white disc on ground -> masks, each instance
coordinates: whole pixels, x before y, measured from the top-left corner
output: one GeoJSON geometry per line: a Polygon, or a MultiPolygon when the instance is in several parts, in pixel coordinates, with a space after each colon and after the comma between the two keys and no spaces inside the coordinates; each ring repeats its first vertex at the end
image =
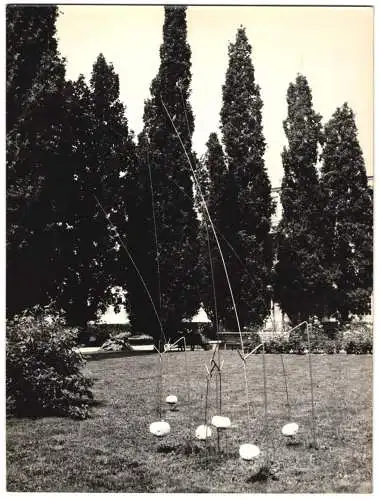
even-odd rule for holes
{"type": "Polygon", "coordinates": [[[282,433],[284,436],[291,437],[297,434],[299,427],[297,423],[293,422],[291,423],[289,423],[283,426],[282,431],[282,433]]]}
{"type": "Polygon", "coordinates": [[[229,428],[231,426],[231,422],[229,418],[228,417],[220,416],[217,415],[212,417],[211,424],[215,427],[221,429],[229,428]]]}
{"type": "Polygon", "coordinates": [[[197,439],[202,440],[207,440],[205,439],[211,437],[212,434],[212,430],[210,426],[205,425],[201,425],[197,427],[195,433],[197,439]]]}
{"type": "Polygon", "coordinates": [[[158,437],[162,437],[170,433],[170,424],[164,421],[158,421],[152,423],[149,428],[150,432],[154,435],[158,437]]]}
{"type": "Polygon", "coordinates": [[[166,399],[166,403],[171,404],[176,404],[178,402],[178,398],[174,395],[168,395],[166,399]]]}
{"type": "Polygon", "coordinates": [[[258,446],[251,444],[247,443],[240,446],[239,451],[240,457],[245,460],[253,460],[259,456],[260,452],[260,450],[258,446]]]}

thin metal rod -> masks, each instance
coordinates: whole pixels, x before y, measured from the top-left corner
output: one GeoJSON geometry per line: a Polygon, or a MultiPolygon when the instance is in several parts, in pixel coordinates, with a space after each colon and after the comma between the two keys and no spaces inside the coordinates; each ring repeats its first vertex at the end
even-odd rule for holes
{"type": "MultiPolygon", "coordinates": [[[[262,353],[263,375],[263,379],[264,401],[264,434],[265,444],[267,448],[269,448],[268,419],[268,410],[267,387],[267,382],[266,363],[265,346],[265,342],[263,342],[262,347],[262,353]]],[[[266,455],[266,460],[267,466],[269,463],[269,452],[266,455]]]]}
{"type": "Polygon", "coordinates": [[[147,152],[147,161],[149,176],[151,193],[152,211],[154,230],[155,241],[156,251],[157,275],[158,296],[159,302],[159,306],[160,312],[162,307],[161,300],[161,285],[160,272],[159,251],[157,231],[157,227],[155,213],[155,206],[153,186],[150,163],[149,160],[149,152],[147,152]]]}
{"type": "Polygon", "coordinates": [[[185,374],[187,382],[187,398],[189,417],[190,415],[190,409],[189,411],[190,405],[190,391],[191,393],[190,386],[190,381],[188,368],[187,349],[186,339],[187,338],[183,337],[183,340],[185,352],[185,374]]]}
{"type": "Polygon", "coordinates": [[[250,421],[251,416],[250,413],[249,394],[248,380],[246,366],[246,360],[244,359],[243,358],[244,376],[245,381],[246,397],[247,412],[248,424],[250,421]]]}
{"type": "Polygon", "coordinates": [[[218,355],[219,374],[219,411],[221,415],[222,407],[222,375],[221,368],[222,370],[221,363],[221,359],[219,345],[217,345],[218,355]]]}
{"type": "Polygon", "coordinates": [[[304,321],[294,327],[290,330],[285,333],[289,334],[290,334],[290,333],[298,328],[303,325],[308,325],[308,322],[306,321],[304,321]]]}
{"type": "MultiPolygon", "coordinates": [[[[220,358],[219,345],[218,347],[218,358],[219,368],[218,372],[219,390],[219,413],[221,416],[222,412],[222,376],[220,364],[220,358]]],[[[218,447],[220,450],[220,433],[218,428],[218,447]]]]}
{"type": "MultiPolygon", "coordinates": [[[[159,368],[158,395],[159,400],[158,405],[158,407],[159,419],[162,420],[162,391],[163,385],[162,381],[163,377],[163,368],[162,363],[163,365],[162,355],[160,351],[159,354],[159,368]]],[[[159,348],[160,346],[160,342],[162,341],[159,341],[159,348]]]]}
{"type": "MultiPolygon", "coordinates": [[[[218,411],[219,409],[219,390],[218,392],[219,386],[219,380],[220,372],[218,368],[217,374],[215,378],[215,386],[216,392],[215,390],[216,400],[216,407],[218,411]]],[[[218,428],[216,429],[217,433],[217,445],[218,455],[222,454],[221,453],[220,440],[220,429],[218,428]]]]}
{"type": "Polygon", "coordinates": [[[311,347],[309,329],[309,324],[307,323],[306,329],[307,333],[308,347],[309,369],[310,383],[311,405],[312,423],[312,428],[313,442],[315,448],[317,446],[316,437],[315,413],[314,402],[313,378],[312,369],[311,351],[311,347]]]}
{"type": "Polygon", "coordinates": [[[207,433],[208,427],[207,427],[208,407],[208,402],[209,382],[209,377],[207,374],[206,381],[206,386],[205,405],[204,423],[205,429],[205,443],[206,453],[207,451],[207,433]]]}
{"type": "Polygon", "coordinates": [[[218,412],[219,408],[219,379],[218,374],[219,376],[219,370],[215,379],[215,395],[216,409],[218,412]]]}
{"type": "Polygon", "coordinates": [[[265,345],[263,342],[262,358],[263,366],[263,375],[264,397],[264,408],[265,430],[265,435],[267,439],[268,433],[268,411],[267,390],[267,381],[266,366],[265,345]]]}
{"type": "Polygon", "coordinates": [[[289,422],[291,419],[291,410],[289,400],[288,388],[287,381],[287,377],[283,355],[281,352],[280,355],[282,365],[284,380],[286,395],[287,404],[286,402],[287,407],[289,422]]]}
{"type": "Polygon", "coordinates": [[[185,358],[185,372],[187,393],[186,396],[187,401],[186,401],[188,420],[188,440],[190,444],[191,438],[191,424],[192,418],[191,420],[190,404],[191,394],[190,382],[188,364],[187,351],[186,336],[182,337],[184,346],[185,358]]]}
{"type": "Polygon", "coordinates": [[[244,361],[245,360],[251,355],[257,351],[260,347],[263,347],[263,343],[260,344],[253,349],[248,354],[243,357],[244,361]]]}
{"type": "Polygon", "coordinates": [[[214,304],[215,314],[215,318],[216,330],[218,330],[218,323],[219,325],[218,315],[217,304],[216,291],[214,273],[213,266],[213,262],[212,258],[210,241],[207,221],[205,221],[206,232],[207,238],[208,249],[210,265],[212,284],[213,290],[214,304]]]}
{"type": "Polygon", "coordinates": [[[205,425],[207,425],[207,421],[208,407],[208,401],[209,383],[209,378],[207,375],[206,382],[206,388],[205,405],[205,415],[204,417],[205,421],[205,425]]]}
{"type": "Polygon", "coordinates": [[[184,111],[187,127],[189,139],[191,141],[192,134],[191,133],[188,118],[185,103],[182,91],[182,86],[179,86],[180,94],[181,92],[182,103],[184,111]]]}

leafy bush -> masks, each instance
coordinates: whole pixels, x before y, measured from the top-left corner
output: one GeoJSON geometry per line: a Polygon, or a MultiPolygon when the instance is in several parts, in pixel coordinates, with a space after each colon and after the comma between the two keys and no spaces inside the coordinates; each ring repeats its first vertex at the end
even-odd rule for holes
{"type": "Polygon", "coordinates": [[[110,324],[99,323],[95,324],[87,325],[86,330],[82,333],[81,343],[85,346],[102,346],[108,339],[114,338],[118,335],[122,333],[129,333],[131,336],[130,329],[130,325],[122,323],[118,324],[110,324]]]}
{"type": "Polygon", "coordinates": [[[343,346],[348,354],[371,354],[373,351],[373,342],[372,329],[368,325],[360,324],[359,325],[355,324],[350,325],[350,330],[343,332],[343,346]]]}
{"type": "Polygon", "coordinates": [[[272,354],[287,353],[289,353],[290,349],[289,342],[287,338],[281,337],[275,337],[265,343],[265,352],[272,354]]]}
{"type": "Polygon", "coordinates": [[[52,415],[67,416],[83,419],[88,416],[88,404],[93,397],[91,389],[93,383],[91,379],[85,376],[81,370],[84,365],[83,357],[75,348],[77,337],[77,331],[66,327],[63,319],[56,313],[48,308],[35,307],[30,311],[26,311],[6,323],[6,373],[7,411],[18,416],[31,416],[52,415]]]}
{"type": "MultiPolygon", "coordinates": [[[[309,332],[310,338],[311,353],[330,354],[344,353],[351,354],[371,354],[373,349],[372,329],[369,325],[351,323],[350,330],[337,332],[334,339],[330,337],[318,326],[313,326],[309,332]]],[[[265,343],[265,348],[266,352],[275,354],[278,353],[286,353],[305,354],[308,350],[308,345],[306,331],[295,331],[287,338],[283,336],[275,337],[265,343]]]]}
{"type": "Polygon", "coordinates": [[[247,342],[249,345],[250,349],[252,349],[256,347],[262,343],[262,339],[259,333],[255,332],[252,332],[248,337],[247,342]]]}
{"type": "Polygon", "coordinates": [[[111,333],[111,337],[102,344],[101,349],[117,352],[122,351],[132,351],[130,344],[128,340],[131,336],[131,332],[121,332],[113,336],[111,333]]]}

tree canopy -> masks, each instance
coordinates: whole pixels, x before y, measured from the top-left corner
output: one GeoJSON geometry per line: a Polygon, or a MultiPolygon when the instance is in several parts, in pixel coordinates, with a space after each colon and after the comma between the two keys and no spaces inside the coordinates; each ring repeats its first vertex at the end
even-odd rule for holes
{"type": "MultiPolygon", "coordinates": [[[[273,207],[271,196],[271,188],[264,162],[265,142],[262,125],[262,103],[259,87],[255,81],[254,70],[251,59],[251,50],[244,28],[240,27],[237,32],[235,43],[229,45],[229,61],[223,90],[223,102],[221,112],[221,121],[222,141],[225,151],[225,158],[228,171],[227,191],[224,202],[229,206],[223,212],[224,235],[233,247],[240,259],[231,253],[227,256],[232,288],[235,295],[241,325],[259,326],[268,314],[270,305],[268,287],[270,281],[272,262],[272,244],[270,232],[273,207]]],[[[227,328],[236,328],[231,299],[226,299],[226,304],[220,312],[220,317],[227,328]]]]}
{"type": "Polygon", "coordinates": [[[336,109],[332,117],[325,126],[325,142],[322,156],[321,183],[324,196],[323,232],[329,278],[326,288],[326,311],[331,314],[338,313],[344,322],[353,314],[361,315],[370,312],[370,303],[373,286],[373,207],[372,190],[369,186],[361,148],[358,141],[354,113],[346,103],[341,107],[336,109]]]}
{"type": "MultiPolygon", "coordinates": [[[[198,222],[195,211],[191,170],[172,123],[166,112],[168,111],[190,157],[195,162],[191,144],[194,127],[194,119],[189,100],[191,75],[190,47],[187,42],[186,8],[166,6],[163,30],[163,42],[160,49],[160,66],[151,86],[151,97],[145,104],[143,134],[140,141],[139,156],[139,170],[135,175],[134,192],[139,193],[135,199],[138,208],[129,214],[129,238],[132,253],[142,274],[152,293],[161,322],[168,337],[179,328],[182,319],[191,317],[197,312],[199,305],[197,281],[198,244],[197,240],[198,222]],[[142,226],[148,228],[144,236],[138,237],[142,226]]],[[[132,325],[134,329],[153,332],[157,340],[161,335],[157,320],[151,316],[152,307],[135,269],[131,268],[127,282],[132,325]]]]}
{"type": "Polygon", "coordinates": [[[282,154],[284,173],[281,189],[281,200],[283,211],[277,234],[277,262],[275,268],[275,296],[283,310],[293,322],[300,322],[315,314],[319,316],[323,314],[323,297],[326,278],[325,257],[322,236],[323,229],[322,220],[322,200],[317,171],[318,147],[323,141],[321,117],[313,108],[311,91],[305,76],[298,74],[295,83],[290,83],[287,94],[288,116],[284,123],[284,128],[288,143],[282,154]]]}

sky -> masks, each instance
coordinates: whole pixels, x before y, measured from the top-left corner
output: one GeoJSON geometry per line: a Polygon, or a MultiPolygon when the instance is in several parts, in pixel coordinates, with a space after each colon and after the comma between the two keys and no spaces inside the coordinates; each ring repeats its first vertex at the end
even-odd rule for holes
{"type": "MultiPolygon", "coordinates": [[[[373,173],[373,10],[369,7],[203,6],[190,6],[187,11],[188,39],[192,53],[192,89],[191,102],[195,118],[195,131],[193,137],[193,147],[201,156],[205,151],[205,145],[211,132],[219,132],[219,116],[222,103],[221,93],[228,64],[228,45],[235,40],[236,32],[240,25],[244,25],[252,50],[252,60],[255,70],[255,78],[260,87],[263,101],[263,129],[267,144],[265,156],[266,167],[273,187],[280,186],[283,173],[281,161],[281,152],[286,142],[282,124],[287,115],[286,94],[289,85],[300,72],[307,77],[313,96],[314,109],[323,116],[323,124],[331,118],[333,112],[346,101],[356,114],[360,142],[369,176],[373,173]]],[[[158,70],[164,11],[162,6],[62,5],[57,23],[58,48],[66,60],[67,78],[76,79],[82,72],[88,79],[98,54],[102,52],[108,62],[112,62],[120,80],[120,98],[126,106],[126,113],[130,127],[137,134],[141,131],[144,100],[150,97],[149,87],[158,70]]]]}
{"type": "MultiPolygon", "coordinates": [[[[200,156],[206,151],[205,145],[211,132],[219,132],[219,116],[222,103],[222,89],[228,64],[228,45],[235,40],[236,32],[240,25],[244,25],[251,47],[256,82],[260,85],[263,102],[263,130],[267,145],[265,156],[265,164],[273,187],[280,186],[283,173],[281,161],[281,152],[286,142],[282,124],[287,115],[286,94],[289,85],[300,72],[307,77],[313,96],[314,109],[322,115],[323,123],[329,120],[334,111],[346,101],[355,112],[360,142],[369,176],[373,174],[373,11],[371,7],[241,6],[199,6],[190,6],[187,11],[188,41],[190,45],[192,66],[191,103],[195,118],[195,131],[193,137],[193,147],[200,156]]],[[[142,130],[144,102],[150,96],[149,87],[159,68],[159,48],[162,42],[163,6],[129,5],[62,5],[57,23],[58,50],[66,59],[66,77],[75,80],[81,72],[89,80],[95,59],[102,52],[108,62],[113,64],[120,79],[120,98],[125,105],[129,126],[137,134],[142,130]]],[[[125,311],[116,316],[110,308],[101,320],[109,322],[126,321],[125,311]]],[[[206,319],[202,311],[197,319],[206,319]]]]}

